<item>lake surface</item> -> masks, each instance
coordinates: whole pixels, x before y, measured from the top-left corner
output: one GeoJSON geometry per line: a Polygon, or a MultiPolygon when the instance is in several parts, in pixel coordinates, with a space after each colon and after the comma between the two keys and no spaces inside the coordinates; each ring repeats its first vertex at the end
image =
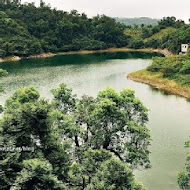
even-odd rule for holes
{"type": "Polygon", "coordinates": [[[138,171],[135,172],[138,180],[143,182],[150,190],[178,190],[176,176],[178,172],[184,168],[186,156],[188,150],[184,148],[184,143],[190,135],[190,103],[183,98],[172,95],[168,95],[147,85],[135,82],[127,79],[126,76],[128,73],[142,69],[148,66],[151,62],[151,57],[157,54],[143,53],[110,53],[87,55],[74,55],[58,56],[51,58],[37,59],[23,60],[16,62],[9,62],[0,64],[1,68],[6,69],[9,73],[8,77],[1,79],[0,83],[6,92],[0,96],[0,103],[4,104],[6,98],[10,96],[17,88],[32,85],[40,92],[42,97],[49,98],[53,98],[49,90],[55,88],[61,83],[66,82],[78,96],[85,94],[96,96],[97,92],[109,86],[119,91],[125,88],[133,88],[136,92],[136,96],[139,97],[146,107],[149,108],[149,121],[148,125],[152,135],[151,156],[150,156],[152,168],[148,170],[138,171]]]}

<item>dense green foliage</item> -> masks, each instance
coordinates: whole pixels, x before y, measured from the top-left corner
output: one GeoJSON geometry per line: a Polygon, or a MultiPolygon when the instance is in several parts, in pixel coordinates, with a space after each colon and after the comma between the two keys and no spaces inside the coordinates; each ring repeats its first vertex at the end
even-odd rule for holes
{"type": "Polygon", "coordinates": [[[184,21],[180,20],[176,20],[176,18],[174,17],[164,17],[163,19],[159,21],[157,25],[153,26],[146,26],[142,25],[140,28],[138,25],[131,26],[127,28],[125,34],[132,38],[131,39],[129,43],[129,47],[136,48],[136,49],[141,48],[159,48],[163,49],[166,48],[170,50],[170,51],[174,53],[178,53],[180,52],[181,44],[184,43],[190,43],[190,25],[184,23],[184,21]]]}
{"type": "Polygon", "coordinates": [[[189,43],[190,39],[190,26],[179,20],[174,17],[168,17],[158,21],[158,24],[153,26],[151,24],[147,25],[144,23],[139,27],[138,23],[131,26],[126,26],[112,18],[105,16],[105,15],[88,18],[84,13],[80,14],[74,9],[70,13],[54,9],[48,6],[41,0],[40,7],[35,7],[34,3],[25,4],[21,4],[20,1],[14,0],[0,0],[0,57],[17,56],[25,57],[27,56],[50,52],[58,52],[80,50],[96,50],[114,47],[128,47],[137,49],[149,47],[154,48],[167,48],[173,52],[179,52],[181,43],[189,43]]]}
{"type": "Polygon", "coordinates": [[[2,69],[0,69],[0,78],[6,76],[7,76],[8,73],[6,73],[8,72],[2,69]]]}
{"type": "Polygon", "coordinates": [[[89,50],[103,49],[113,47],[121,47],[127,45],[127,36],[124,35],[125,26],[122,24],[117,22],[113,19],[104,15],[102,16],[97,16],[90,19],[84,14],[80,14],[74,10],[69,13],[51,8],[41,1],[40,7],[37,7],[33,4],[22,4],[18,1],[4,0],[6,1],[0,1],[0,57],[5,57],[14,55],[21,56],[26,56],[43,53],[44,52],[56,52],[86,49],[89,50]]]}
{"type": "MultiPolygon", "coordinates": [[[[190,153],[188,153],[186,161],[186,164],[185,171],[180,172],[178,175],[178,182],[180,189],[185,190],[189,190],[190,188],[190,153]]],[[[190,141],[187,141],[185,144],[185,146],[189,148],[190,146],[190,141]]]]}
{"type": "Polygon", "coordinates": [[[163,77],[174,80],[183,86],[190,86],[190,56],[188,55],[181,55],[179,56],[175,56],[164,58],[153,58],[153,62],[152,63],[147,69],[148,71],[153,72],[161,72],[163,75],[163,77]]]}
{"type": "Polygon", "coordinates": [[[127,26],[132,26],[136,25],[140,26],[144,25],[142,26],[150,26],[150,25],[154,26],[158,24],[158,21],[160,21],[159,19],[155,19],[146,17],[133,18],[129,18],[115,17],[116,21],[120,22],[126,25],[127,26]]]}
{"type": "Polygon", "coordinates": [[[135,96],[133,91],[129,89],[123,90],[119,93],[110,88],[101,91],[96,98],[91,97],[84,95],[79,100],[65,84],[61,84],[57,89],[52,90],[54,98],[50,101],[41,98],[38,92],[32,87],[18,90],[6,101],[3,114],[0,120],[0,187],[2,190],[11,189],[15,190],[20,189],[26,190],[31,189],[69,189],[78,190],[83,189],[92,190],[96,189],[101,190],[117,190],[121,189],[138,190],[145,189],[141,184],[137,183],[133,175],[132,170],[140,167],[150,167],[148,147],[150,143],[150,133],[146,125],[148,119],[147,114],[147,110],[140,101],[135,96]]]}

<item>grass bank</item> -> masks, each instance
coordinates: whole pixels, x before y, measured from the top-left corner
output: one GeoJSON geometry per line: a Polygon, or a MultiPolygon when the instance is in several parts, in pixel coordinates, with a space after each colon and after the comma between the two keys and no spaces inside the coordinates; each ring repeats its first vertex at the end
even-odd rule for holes
{"type": "Polygon", "coordinates": [[[15,61],[19,61],[17,60],[23,59],[40,58],[53,57],[57,55],[66,55],[83,54],[87,54],[102,53],[111,52],[109,53],[120,52],[150,52],[162,54],[166,56],[166,57],[171,55],[173,54],[166,49],[163,50],[159,49],[146,48],[144,49],[139,49],[121,48],[108,48],[110,49],[100,50],[85,50],[73,51],[67,52],[49,53],[45,53],[37,55],[33,55],[28,57],[22,57],[14,56],[6,58],[0,58],[0,62],[15,61]]]}
{"type": "Polygon", "coordinates": [[[163,78],[163,74],[160,72],[150,72],[146,70],[142,70],[128,74],[127,78],[128,78],[135,81],[143,83],[148,84],[157,88],[161,90],[167,91],[168,92],[172,94],[178,95],[184,97],[188,99],[190,99],[190,87],[184,87],[182,86],[178,83],[176,81],[165,78],[163,78]]]}
{"type": "Polygon", "coordinates": [[[86,54],[103,53],[107,52],[109,53],[114,52],[112,53],[117,52],[151,52],[155,53],[162,54],[167,57],[173,55],[173,54],[166,49],[154,49],[150,48],[138,49],[122,48],[108,48],[110,49],[100,50],[84,50],[78,51],[64,52],[56,54],[58,55],[63,55],[80,54],[86,54]]]}

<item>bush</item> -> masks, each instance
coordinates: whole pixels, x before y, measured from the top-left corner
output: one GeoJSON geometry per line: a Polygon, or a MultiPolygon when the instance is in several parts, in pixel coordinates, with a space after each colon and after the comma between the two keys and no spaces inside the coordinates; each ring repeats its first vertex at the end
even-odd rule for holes
{"type": "Polygon", "coordinates": [[[137,49],[144,48],[144,41],[140,39],[139,39],[135,41],[134,41],[131,46],[132,48],[137,49]]]}
{"type": "Polygon", "coordinates": [[[183,66],[187,62],[186,57],[182,56],[183,57],[175,57],[159,58],[160,57],[153,58],[153,62],[147,69],[148,71],[155,72],[161,72],[165,75],[163,76],[168,76],[172,74],[175,74],[180,72],[183,66]]]}
{"type": "Polygon", "coordinates": [[[187,63],[183,65],[184,66],[180,69],[180,73],[185,74],[190,74],[190,61],[187,62],[187,63]]]}

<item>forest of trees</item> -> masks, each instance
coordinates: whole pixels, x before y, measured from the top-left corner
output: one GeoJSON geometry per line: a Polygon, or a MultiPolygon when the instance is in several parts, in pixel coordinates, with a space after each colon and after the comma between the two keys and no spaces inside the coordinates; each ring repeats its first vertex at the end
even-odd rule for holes
{"type": "Polygon", "coordinates": [[[172,52],[174,53],[178,53],[180,52],[181,44],[184,43],[190,43],[190,25],[185,23],[183,20],[178,20],[174,17],[165,17],[159,21],[158,25],[152,26],[151,25],[147,26],[141,25],[141,28],[137,25],[131,26],[129,26],[125,33],[129,36],[131,37],[130,42],[128,42],[128,47],[135,48],[135,49],[144,48],[159,48],[163,49],[166,48],[172,52]]]}
{"type": "Polygon", "coordinates": [[[22,4],[18,1],[4,0],[6,1],[0,1],[0,57],[6,57],[14,55],[23,56],[21,57],[48,52],[57,52],[77,50],[85,49],[86,50],[90,50],[103,49],[113,47],[122,47],[127,45],[127,37],[124,33],[125,26],[122,24],[117,22],[113,19],[104,15],[91,18],[93,19],[88,18],[84,13],[80,14],[74,9],[70,13],[54,9],[48,6],[42,1],[41,2],[40,7],[35,7],[34,3],[22,4]]]}
{"type": "Polygon", "coordinates": [[[141,48],[167,48],[174,53],[179,52],[181,43],[189,43],[190,39],[190,25],[186,24],[182,20],[178,20],[174,17],[166,17],[159,21],[155,26],[143,24],[139,25],[135,24],[131,26],[127,26],[111,18],[104,15],[100,16],[99,15],[89,19],[85,13],[80,14],[75,10],[73,10],[69,13],[64,11],[53,9],[42,1],[41,2],[39,7],[35,7],[34,3],[22,4],[17,0],[0,0],[0,58],[14,56],[26,57],[32,55],[51,52],[53,53],[66,51],[87,50],[94,50],[105,49],[113,47],[126,47],[138,49],[141,48]],[[167,29],[164,35],[159,36],[159,33],[166,29],[167,29]]]}

